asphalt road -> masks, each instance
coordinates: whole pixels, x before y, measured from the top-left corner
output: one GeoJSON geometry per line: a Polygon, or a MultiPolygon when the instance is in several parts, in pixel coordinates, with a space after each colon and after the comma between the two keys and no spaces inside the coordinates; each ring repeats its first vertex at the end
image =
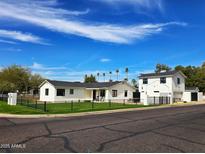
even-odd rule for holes
{"type": "Polygon", "coordinates": [[[43,118],[39,119],[12,119],[0,118],[0,152],[205,152],[205,105],[194,105],[196,106],[182,107],[176,107],[161,109],[157,109],[141,111],[124,112],[118,113],[91,116],[50,119],[43,118]]]}

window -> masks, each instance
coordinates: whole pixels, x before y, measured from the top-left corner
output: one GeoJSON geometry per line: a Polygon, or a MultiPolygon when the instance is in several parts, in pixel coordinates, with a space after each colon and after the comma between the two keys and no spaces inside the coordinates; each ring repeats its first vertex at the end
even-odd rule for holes
{"type": "Polygon", "coordinates": [[[112,90],[112,97],[117,97],[117,90],[112,90]]]}
{"type": "Polygon", "coordinates": [[[105,90],[100,90],[100,97],[105,97],[105,90]]]}
{"type": "Polygon", "coordinates": [[[177,78],[177,84],[180,84],[180,78],[177,78]]]}
{"type": "Polygon", "coordinates": [[[74,93],[74,89],[70,89],[70,95],[73,95],[74,93]]]}
{"type": "Polygon", "coordinates": [[[65,89],[57,89],[57,96],[65,96],[65,89]]]}
{"type": "Polygon", "coordinates": [[[165,84],[166,82],[166,77],[161,77],[160,80],[160,84],[165,84]]]}
{"type": "Polygon", "coordinates": [[[143,78],[143,84],[148,84],[148,79],[147,78],[143,78]]]}
{"type": "Polygon", "coordinates": [[[45,89],[45,95],[48,96],[49,94],[49,89],[47,89],[49,88],[45,89]]]}
{"type": "Polygon", "coordinates": [[[154,91],[154,93],[159,93],[159,91],[154,91]]]}
{"type": "Polygon", "coordinates": [[[127,97],[128,96],[128,92],[129,91],[125,90],[124,95],[124,97],[127,97]]]}

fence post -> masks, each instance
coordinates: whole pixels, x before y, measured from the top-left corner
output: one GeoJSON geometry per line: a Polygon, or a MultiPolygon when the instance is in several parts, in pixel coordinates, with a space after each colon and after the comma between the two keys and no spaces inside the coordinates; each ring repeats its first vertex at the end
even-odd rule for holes
{"type": "Polygon", "coordinates": [[[27,106],[29,106],[29,99],[27,99],[27,106]]]}
{"type": "Polygon", "coordinates": [[[156,102],[155,103],[156,99],[155,101],[155,95],[154,98],[154,106],[156,102]]]}
{"type": "Polygon", "coordinates": [[[44,112],[47,112],[47,108],[46,107],[47,103],[48,102],[44,101],[44,112]]]}
{"type": "Polygon", "coordinates": [[[71,110],[73,113],[73,99],[71,102],[71,110]]]}
{"type": "Polygon", "coordinates": [[[92,111],[94,108],[94,101],[92,101],[92,111]]]}
{"type": "Polygon", "coordinates": [[[111,107],[111,100],[109,100],[109,107],[111,107]]]}
{"type": "Polygon", "coordinates": [[[37,109],[37,99],[35,102],[35,109],[37,109]]]}
{"type": "Polygon", "coordinates": [[[123,101],[123,105],[125,106],[125,98],[123,101]]]}
{"type": "Polygon", "coordinates": [[[21,95],[20,100],[21,106],[22,104],[22,97],[21,95]]]}

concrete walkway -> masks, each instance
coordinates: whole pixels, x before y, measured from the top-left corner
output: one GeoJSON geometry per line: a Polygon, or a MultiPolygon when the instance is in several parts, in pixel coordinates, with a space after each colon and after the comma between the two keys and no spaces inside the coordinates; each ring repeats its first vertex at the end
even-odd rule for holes
{"type": "Polygon", "coordinates": [[[200,101],[202,102],[198,102],[182,103],[177,103],[165,105],[157,106],[147,107],[135,108],[123,109],[109,110],[99,111],[85,112],[77,113],[59,114],[43,114],[27,115],[9,114],[0,113],[0,118],[33,118],[52,118],[75,117],[89,115],[97,115],[104,114],[115,113],[131,111],[136,111],[149,110],[165,108],[178,107],[188,106],[199,105],[205,104],[205,101],[200,101]]]}

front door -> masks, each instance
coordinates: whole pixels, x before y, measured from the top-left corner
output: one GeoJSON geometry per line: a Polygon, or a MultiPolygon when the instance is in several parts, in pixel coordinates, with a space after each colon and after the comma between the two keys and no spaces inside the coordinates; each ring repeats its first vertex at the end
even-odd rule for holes
{"type": "Polygon", "coordinates": [[[93,100],[96,100],[96,90],[93,90],[93,100]]]}

